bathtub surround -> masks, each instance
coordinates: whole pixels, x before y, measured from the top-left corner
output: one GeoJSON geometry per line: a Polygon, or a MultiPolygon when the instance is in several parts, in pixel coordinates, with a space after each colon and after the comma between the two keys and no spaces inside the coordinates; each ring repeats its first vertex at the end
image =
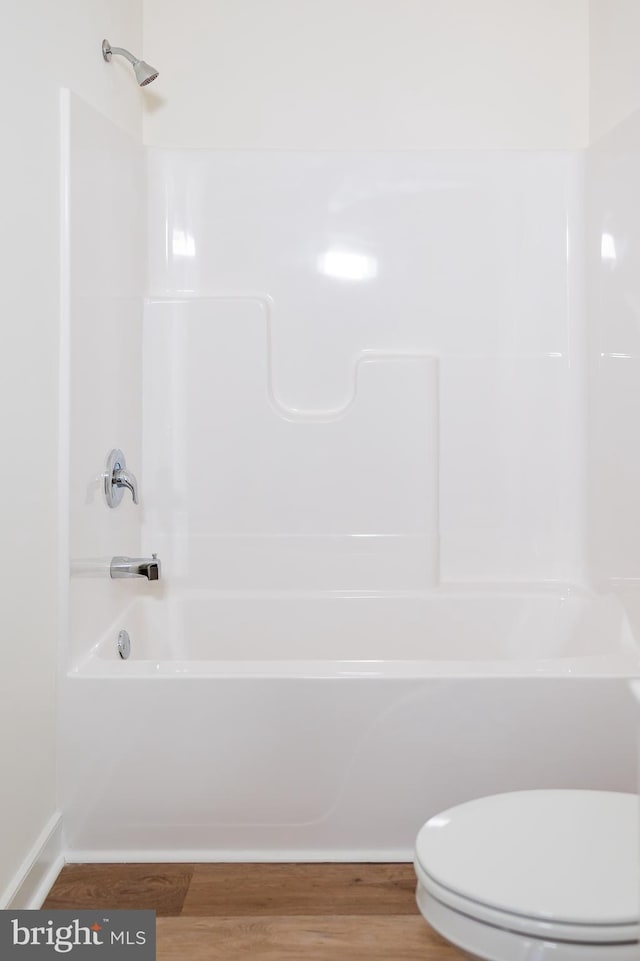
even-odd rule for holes
{"type": "MultiPolygon", "coordinates": [[[[283,398],[282,379],[273,373],[278,300],[269,294],[233,297],[148,302],[145,347],[145,474],[150,480],[145,513],[145,539],[156,537],[160,554],[169,558],[170,589],[180,584],[187,591],[243,588],[289,590],[360,588],[364,590],[434,586],[438,580],[438,363],[428,354],[373,350],[360,353],[339,394],[326,396],[322,404],[305,409],[296,398],[290,407],[283,398]],[[185,508],[176,512],[176,500],[185,508]]],[[[328,363],[326,376],[310,367],[307,379],[326,386],[337,377],[328,363]]]]}
{"type": "Polygon", "coordinates": [[[126,452],[127,464],[142,486],[142,394],[140,372],[142,365],[142,306],[145,244],[144,155],[142,145],[72,93],[65,94],[62,137],[68,152],[67,200],[68,292],[69,419],[69,553],[76,573],[69,579],[70,650],[79,652],[98,624],[104,632],[128,603],[134,592],[128,582],[109,580],[109,560],[116,555],[140,555],[141,510],[128,493],[114,510],[107,506],[102,478],[110,451],[117,446],[126,452]],[[89,244],[96,223],[101,226],[89,244]]]}
{"type": "Polygon", "coordinates": [[[585,337],[583,235],[584,156],[574,152],[234,152],[153,150],[149,151],[149,298],[145,316],[145,471],[150,480],[145,513],[145,538],[183,570],[185,550],[202,554],[187,564],[192,587],[423,589],[440,582],[583,582],[585,529],[585,337]]]}
{"type": "Polygon", "coordinates": [[[637,599],[640,568],[637,533],[640,528],[640,510],[636,496],[640,479],[640,459],[635,441],[640,405],[638,305],[640,301],[640,225],[635,215],[640,199],[640,98],[639,65],[634,42],[640,23],[640,9],[634,0],[592,0],[590,5],[591,113],[592,146],[588,152],[587,235],[588,317],[588,497],[589,579],[603,589],[613,580],[623,596],[635,630],[640,626],[640,606],[637,599]]]}
{"type": "Polygon", "coordinates": [[[638,379],[640,360],[640,334],[637,319],[639,290],[638,273],[640,258],[640,226],[634,214],[640,199],[640,177],[637,172],[640,153],[640,113],[636,112],[594,145],[589,153],[589,272],[589,432],[589,500],[591,577],[594,583],[605,585],[612,576],[629,597],[629,607],[635,617],[634,589],[640,578],[640,559],[636,534],[640,524],[640,507],[636,496],[640,479],[640,454],[630,438],[634,437],[640,406],[638,379]]]}
{"type": "MultiPolygon", "coordinates": [[[[624,679],[638,671],[638,649],[618,595],[592,593],[587,571],[587,316],[585,300],[585,155],[566,151],[320,152],[151,149],[147,154],[148,284],[142,338],[142,440],[127,438],[127,460],[141,477],[141,510],[128,503],[131,523],[141,522],[140,553],[164,558],[161,584],[110,595],[97,624],[75,617],[62,706],[62,755],[67,856],[71,860],[393,860],[410,858],[416,832],[429,814],[476,796],[533,787],[634,788],[634,723],[624,679]],[[116,639],[124,628],[131,637],[131,658],[120,660],[116,639]],[[114,738],[113,704],[126,739],[114,738]]],[[[71,195],[88,167],[81,143],[95,141],[94,121],[79,106],[70,111],[71,195]]],[[[77,513],[85,554],[110,519],[98,497],[77,513]]],[[[122,171],[130,150],[100,121],[100,142],[121,154],[122,171]]],[[[101,580],[78,581],[72,591],[102,591],[101,580]]]]}

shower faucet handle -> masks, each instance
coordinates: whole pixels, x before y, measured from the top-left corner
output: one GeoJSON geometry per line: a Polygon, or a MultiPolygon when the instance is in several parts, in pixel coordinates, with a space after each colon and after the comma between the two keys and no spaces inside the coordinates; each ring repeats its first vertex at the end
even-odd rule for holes
{"type": "Polygon", "coordinates": [[[128,489],[131,493],[134,504],[139,504],[137,481],[134,474],[126,468],[126,462],[123,452],[118,449],[113,449],[108,456],[104,480],[104,490],[107,503],[110,508],[114,508],[119,505],[124,494],[124,490],[128,489]]]}

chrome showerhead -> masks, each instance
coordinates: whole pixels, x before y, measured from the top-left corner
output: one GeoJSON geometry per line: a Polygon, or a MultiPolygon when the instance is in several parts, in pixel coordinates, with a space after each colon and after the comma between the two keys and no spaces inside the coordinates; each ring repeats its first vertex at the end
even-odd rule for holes
{"type": "Polygon", "coordinates": [[[155,80],[158,75],[158,71],[153,67],[144,61],[138,59],[124,48],[114,47],[110,45],[109,41],[105,39],[102,43],[102,54],[105,61],[110,61],[113,55],[123,56],[132,65],[137,81],[140,86],[144,86],[155,80]]]}
{"type": "Polygon", "coordinates": [[[133,64],[134,71],[137,81],[140,86],[144,86],[150,83],[158,77],[158,71],[153,67],[144,61],[139,61],[133,64]]]}

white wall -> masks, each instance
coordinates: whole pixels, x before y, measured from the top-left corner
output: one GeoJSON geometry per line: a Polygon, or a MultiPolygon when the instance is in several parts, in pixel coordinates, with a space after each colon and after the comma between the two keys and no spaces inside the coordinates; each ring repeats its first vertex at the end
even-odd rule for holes
{"type": "Polygon", "coordinates": [[[213,0],[144,0],[145,58],[161,69],[162,82],[151,95],[153,108],[145,117],[145,142],[155,145],[220,148],[253,148],[268,147],[314,149],[371,148],[580,148],[588,141],[588,0],[397,0],[213,0]]]}
{"type": "Polygon", "coordinates": [[[596,141],[640,108],[640,58],[638,54],[638,43],[640,36],[640,4],[635,0],[590,0],[589,8],[590,20],[590,132],[592,141],[596,141]]]}
{"type": "Polygon", "coordinates": [[[103,36],[136,49],[141,45],[141,0],[31,0],[13,6],[3,21],[3,55],[0,61],[0,87],[4,90],[0,168],[3,191],[3,227],[0,238],[3,290],[2,317],[4,341],[0,357],[0,403],[5,470],[1,517],[4,547],[0,555],[3,649],[0,676],[0,766],[3,788],[0,794],[0,906],[11,899],[23,865],[37,839],[56,813],[55,689],[57,637],[64,625],[59,588],[67,573],[60,563],[59,534],[66,540],[66,512],[60,519],[63,529],[59,533],[58,458],[59,430],[60,220],[59,215],[60,85],[71,87],[135,136],[140,136],[141,93],[121,64],[106,65],[99,54],[103,36]]]}

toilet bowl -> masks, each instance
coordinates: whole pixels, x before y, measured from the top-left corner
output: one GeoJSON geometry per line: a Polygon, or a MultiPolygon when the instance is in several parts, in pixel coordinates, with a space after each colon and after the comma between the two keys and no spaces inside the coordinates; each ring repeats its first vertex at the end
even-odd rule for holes
{"type": "Polygon", "coordinates": [[[638,961],[640,957],[639,931],[640,907],[638,824],[640,813],[637,794],[581,790],[534,790],[496,795],[461,804],[430,819],[418,833],[415,855],[418,907],[425,918],[444,938],[461,948],[468,956],[485,961],[638,961]]]}

